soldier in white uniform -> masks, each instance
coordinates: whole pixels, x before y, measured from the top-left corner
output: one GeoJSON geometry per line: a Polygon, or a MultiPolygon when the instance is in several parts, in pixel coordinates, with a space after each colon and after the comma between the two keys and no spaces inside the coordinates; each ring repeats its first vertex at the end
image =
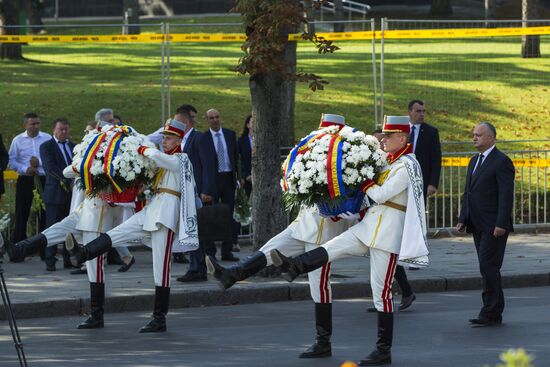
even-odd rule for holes
{"type": "Polygon", "coordinates": [[[370,205],[363,219],[344,233],[313,250],[294,258],[288,258],[276,249],[271,254],[274,264],[281,267],[289,282],[299,274],[317,269],[330,261],[354,255],[364,255],[370,253],[370,278],[374,303],[378,313],[378,338],[375,350],[358,364],[362,366],[383,365],[391,363],[391,351],[393,331],[393,306],[391,288],[397,261],[422,266],[427,266],[426,230],[422,178],[420,167],[414,156],[408,143],[409,125],[407,117],[388,116],[384,123],[384,137],[382,141],[388,154],[389,168],[381,174],[377,184],[372,180],[364,186],[366,193],[366,204],[370,205]]]}
{"type": "Polygon", "coordinates": [[[198,246],[197,223],[195,201],[195,193],[192,167],[186,154],[181,153],[181,141],[184,135],[185,127],[184,123],[173,119],[164,128],[163,148],[165,153],[153,148],[141,147],[137,152],[155,161],[160,170],[155,179],[155,194],[149,203],[143,209],[115,228],[102,234],[98,238],[84,246],[80,246],[70,233],[66,239],[66,247],[78,264],[93,258],[108,251],[111,247],[124,246],[129,241],[151,236],[153,260],[153,268],[155,287],[155,297],[153,319],[145,326],[141,328],[139,332],[153,332],[166,331],[166,315],[168,311],[170,288],[170,265],[171,253],[195,250],[198,246]]]}
{"type": "MultiPolygon", "coordinates": [[[[277,249],[288,256],[294,256],[316,248],[348,229],[355,222],[321,217],[316,207],[304,207],[300,211],[295,221],[290,224],[286,229],[268,241],[264,246],[244,260],[228,268],[223,267],[217,263],[215,257],[208,256],[206,260],[209,272],[220,282],[224,289],[230,288],[235,282],[243,280],[255,274],[267,266],[272,265],[271,250],[277,249]]],[[[326,263],[320,268],[308,273],[311,296],[315,304],[316,342],[309,348],[300,354],[300,358],[318,358],[331,356],[331,346],[330,339],[332,332],[332,296],[330,282],[331,263],[326,263]]],[[[325,127],[333,125],[345,127],[344,116],[323,114],[320,127],[325,127]]]]}

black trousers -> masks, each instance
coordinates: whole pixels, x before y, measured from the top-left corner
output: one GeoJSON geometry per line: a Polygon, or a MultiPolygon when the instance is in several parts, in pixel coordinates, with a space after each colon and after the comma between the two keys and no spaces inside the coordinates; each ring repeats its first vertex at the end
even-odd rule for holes
{"type": "Polygon", "coordinates": [[[404,267],[400,265],[397,265],[394,277],[398,284],[401,290],[402,295],[403,297],[407,297],[411,296],[413,292],[410,284],[408,281],[406,273],[404,267]]]}
{"type": "Polygon", "coordinates": [[[482,276],[482,297],[483,305],[479,314],[479,318],[484,318],[492,320],[502,320],[502,313],[504,309],[505,303],[501,282],[501,275],[500,270],[502,266],[508,235],[508,233],[500,237],[495,237],[491,234],[479,231],[475,227],[472,231],[474,242],[478,257],[480,272],[482,276]]]}
{"type": "MultiPolygon", "coordinates": [[[[34,176],[19,176],[16,183],[16,199],[15,203],[16,207],[15,212],[15,222],[14,241],[18,242],[27,238],[27,225],[29,218],[31,206],[33,198],[34,180],[34,176]]],[[[41,210],[39,217],[39,231],[43,231],[45,228],[45,212],[41,210]]],[[[45,178],[44,176],[40,176],[40,180],[42,184],[42,188],[44,186],[45,178]]]]}
{"type": "MultiPolygon", "coordinates": [[[[70,196],[65,203],[61,204],[46,204],[46,228],[48,228],[64,219],[69,213],[71,200],[70,196]]],[[[58,246],[54,245],[46,248],[45,253],[45,261],[47,265],[53,265],[57,260],[55,256],[57,252],[58,246]]],[[[63,245],[63,254],[64,264],[69,265],[70,263],[70,255],[63,245]]]]}

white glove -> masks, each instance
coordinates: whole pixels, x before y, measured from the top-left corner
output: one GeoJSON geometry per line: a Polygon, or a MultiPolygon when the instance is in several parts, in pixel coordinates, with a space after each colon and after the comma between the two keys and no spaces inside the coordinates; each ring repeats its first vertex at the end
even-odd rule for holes
{"type": "Polygon", "coordinates": [[[360,219],[360,215],[357,213],[352,213],[348,211],[338,215],[339,218],[347,220],[358,220],[360,219]]]}

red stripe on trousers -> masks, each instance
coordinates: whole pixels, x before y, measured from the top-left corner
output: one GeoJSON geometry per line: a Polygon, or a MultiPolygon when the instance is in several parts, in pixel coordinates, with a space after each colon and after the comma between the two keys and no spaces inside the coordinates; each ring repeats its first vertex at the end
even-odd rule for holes
{"type": "Polygon", "coordinates": [[[391,285],[393,278],[394,273],[396,264],[397,254],[391,253],[384,284],[384,287],[382,293],[382,297],[384,312],[390,313],[393,312],[393,303],[391,297],[391,285]]]}
{"type": "Polygon", "coordinates": [[[96,258],[96,282],[98,283],[102,283],[104,282],[103,275],[103,267],[102,265],[103,253],[96,258]]]}
{"type": "Polygon", "coordinates": [[[167,240],[164,258],[163,265],[163,270],[162,287],[169,287],[170,268],[171,250],[174,232],[172,230],[168,229],[167,240]]]}
{"type": "Polygon", "coordinates": [[[329,303],[331,302],[330,297],[328,286],[329,280],[330,275],[331,263],[326,263],[322,268],[320,279],[320,303],[329,303]]]}

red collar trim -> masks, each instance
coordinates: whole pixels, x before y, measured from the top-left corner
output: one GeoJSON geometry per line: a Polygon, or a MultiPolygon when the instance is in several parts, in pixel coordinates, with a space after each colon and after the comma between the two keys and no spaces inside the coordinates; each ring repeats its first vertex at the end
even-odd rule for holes
{"type": "Polygon", "coordinates": [[[398,151],[394,154],[388,153],[387,158],[389,164],[393,163],[402,156],[404,155],[413,153],[412,144],[408,143],[405,147],[398,151]]]}
{"type": "Polygon", "coordinates": [[[181,144],[178,144],[177,146],[170,151],[165,152],[166,154],[171,155],[178,153],[181,153],[182,152],[181,148],[181,144]]]}

